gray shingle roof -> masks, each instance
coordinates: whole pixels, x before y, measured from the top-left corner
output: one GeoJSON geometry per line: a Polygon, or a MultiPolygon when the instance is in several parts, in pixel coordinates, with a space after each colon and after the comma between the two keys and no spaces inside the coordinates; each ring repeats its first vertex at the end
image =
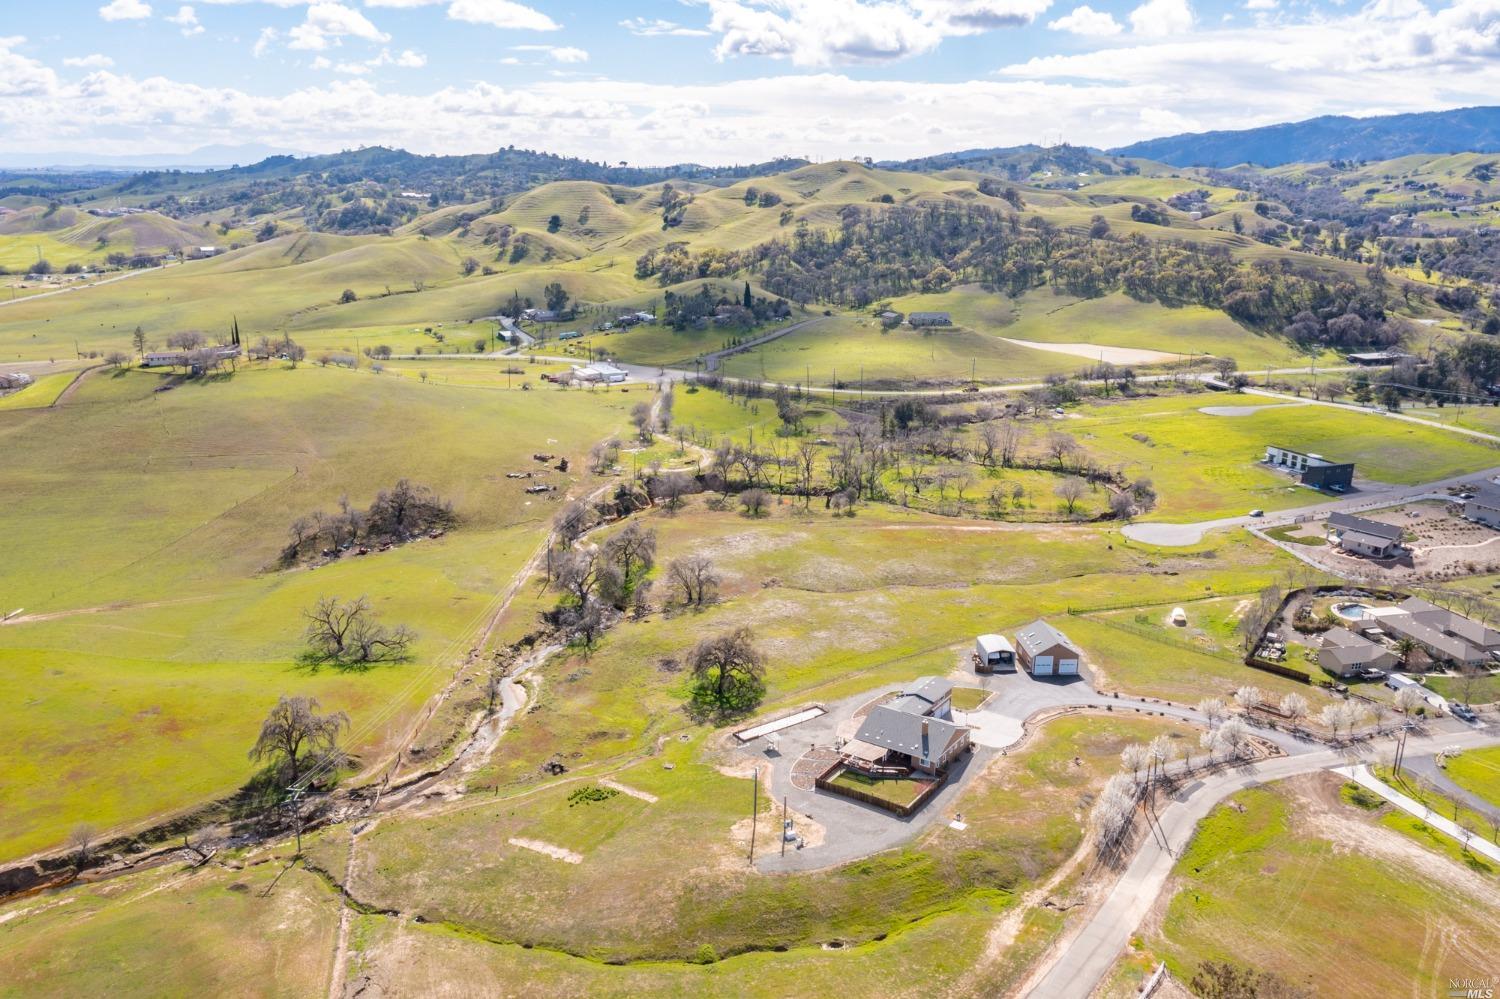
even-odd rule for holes
{"type": "Polygon", "coordinates": [[[1400,525],[1389,524],[1340,512],[1333,512],[1328,517],[1328,524],[1342,531],[1352,531],[1390,541],[1399,541],[1405,532],[1400,525]]]}
{"type": "Polygon", "coordinates": [[[1079,648],[1059,631],[1044,620],[1040,619],[1017,630],[1017,642],[1032,656],[1056,645],[1063,645],[1076,652],[1079,648]]]}
{"type": "Polygon", "coordinates": [[[933,760],[940,758],[947,747],[965,731],[962,727],[941,719],[903,712],[887,705],[877,705],[866,717],[855,736],[857,740],[922,759],[933,760]],[[923,732],[924,722],[926,726],[925,740],[923,732]]]}

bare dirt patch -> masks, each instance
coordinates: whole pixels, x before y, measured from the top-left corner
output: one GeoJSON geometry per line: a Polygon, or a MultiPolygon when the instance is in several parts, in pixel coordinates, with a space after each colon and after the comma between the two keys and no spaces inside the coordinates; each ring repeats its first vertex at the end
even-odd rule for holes
{"type": "Polygon", "coordinates": [[[584,858],[578,853],[556,845],[537,840],[512,837],[508,841],[510,845],[540,853],[560,861],[572,864],[581,864],[584,858]]]}
{"type": "Polygon", "coordinates": [[[655,803],[659,800],[658,796],[626,785],[609,778],[600,780],[601,785],[608,787],[634,798],[651,803],[655,803]]]}

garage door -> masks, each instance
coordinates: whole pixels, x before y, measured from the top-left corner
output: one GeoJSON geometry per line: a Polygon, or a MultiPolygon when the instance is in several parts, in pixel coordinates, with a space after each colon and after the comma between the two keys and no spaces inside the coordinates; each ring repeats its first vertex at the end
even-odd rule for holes
{"type": "Polygon", "coordinates": [[[1058,661],[1058,671],[1059,675],[1077,675],[1079,670],[1079,663],[1077,659],[1062,659],[1058,661]]]}
{"type": "Polygon", "coordinates": [[[1054,661],[1052,656],[1037,656],[1034,661],[1033,668],[1034,675],[1053,675],[1054,661]]]}

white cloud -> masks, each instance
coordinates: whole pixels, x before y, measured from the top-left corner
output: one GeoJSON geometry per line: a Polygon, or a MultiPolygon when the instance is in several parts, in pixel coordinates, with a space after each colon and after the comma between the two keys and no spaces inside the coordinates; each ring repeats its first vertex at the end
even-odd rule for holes
{"type": "Polygon", "coordinates": [[[388,50],[383,49],[376,57],[361,61],[343,61],[335,62],[324,56],[317,56],[310,65],[312,69],[322,71],[333,71],[349,75],[366,75],[378,68],[386,66],[395,66],[401,68],[420,68],[426,65],[426,56],[409,49],[394,55],[388,50]]]}
{"type": "Polygon", "coordinates": [[[165,20],[180,27],[184,36],[191,36],[203,33],[205,29],[198,20],[193,5],[181,5],[175,15],[167,16],[165,20]]]}
{"type": "Polygon", "coordinates": [[[569,46],[557,46],[538,44],[525,44],[511,46],[512,51],[535,52],[543,54],[555,61],[560,63],[571,64],[583,63],[589,61],[589,53],[583,49],[569,46]]]}
{"type": "MultiPolygon", "coordinates": [[[[679,161],[746,162],[781,155],[908,157],[976,145],[975,136],[1000,135],[1008,142],[1040,141],[1056,136],[1106,147],[1184,130],[1248,127],[1333,113],[1375,114],[1492,103],[1500,88],[1500,0],[1449,0],[1421,17],[1410,17],[1410,0],[1384,0],[1377,6],[1318,12],[1284,3],[1279,16],[1262,24],[1201,25],[1187,37],[1116,36],[1090,52],[1036,58],[1010,65],[989,78],[948,82],[893,78],[899,74],[777,73],[708,82],[645,83],[588,77],[526,79],[516,87],[484,82],[421,90],[422,74],[339,72],[341,50],[307,53],[327,59],[328,74],[306,85],[273,83],[261,93],[161,77],[136,78],[104,68],[66,80],[21,52],[24,40],[0,38],[0,143],[6,151],[177,152],[211,144],[257,142],[321,152],[372,144],[398,145],[419,152],[476,152],[511,144],[597,158],[656,164],[679,161]]],[[[346,41],[346,51],[380,60],[380,45],[358,51],[346,41]]],[[[385,66],[399,66],[402,49],[392,48],[385,66]]]]}
{"type": "Polygon", "coordinates": [[[1069,32],[1077,35],[1089,37],[1106,37],[1118,34],[1124,29],[1108,12],[1094,10],[1089,5],[1081,5],[1069,13],[1048,23],[1050,29],[1069,32]]]}
{"type": "Polygon", "coordinates": [[[451,19],[480,24],[484,24],[503,29],[545,31],[559,30],[560,26],[549,17],[533,8],[508,0],[452,0],[446,15],[451,19]]]}
{"type": "Polygon", "coordinates": [[[705,0],[710,11],[709,29],[720,37],[714,53],[720,60],[736,56],[763,56],[788,59],[797,65],[818,66],[839,63],[883,63],[933,50],[947,37],[975,34],[998,28],[1029,24],[1048,9],[1052,0],[705,0]]]}
{"type": "Polygon", "coordinates": [[[276,29],[272,27],[262,28],[252,49],[252,53],[255,58],[261,58],[276,41],[279,35],[276,29]]]}
{"type": "Polygon", "coordinates": [[[1156,37],[1185,34],[1192,29],[1194,19],[1192,10],[1187,0],[1147,0],[1128,14],[1135,34],[1156,37]]]}
{"type": "Polygon", "coordinates": [[[64,66],[71,68],[100,69],[109,68],[114,65],[114,60],[106,55],[96,53],[81,57],[65,57],[62,61],[64,66]]]}
{"type": "Polygon", "coordinates": [[[1244,5],[1245,9],[1255,11],[1262,11],[1271,10],[1277,8],[1279,4],[1279,0],[1246,0],[1244,5]]]}
{"type": "Polygon", "coordinates": [[[150,18],[152,11],[151,6],[141,0],[111,0],[111,2],[99,8],[99,15],[106,21],[132,20],[150,18]]]}
{"type": "Polygon", "coordinates": [[[360,12],[336,2],[319,1],[309,5],[305,22],[292,28],[288,33],[288,48],[321,52],[332,45],[339,45],[344,37],[352,37],[367,41],[384,43],[390,40],[390,36],[382,32],[360,12]]]}
{"type": "MultiPolygon", "coordinates": [[[[25,43],[26,39],[21,36],[0,36],[0,98],[22,98],[49,94],[58,88],[58,79],[54,71],[38,61],[11,51],[25,43]]],[[[0,109],[0,125],[5,122],[4,112],[0,109]]]]}
{"type": "Polygon", "coordinates": [[[707,36],[712,33],[705,29],[688,27],[662,19],[648,19],[641,16],[620,21],[618,25],[638,36],[648,37],[659,36],[677,36],[698,37],[707,36]]]}

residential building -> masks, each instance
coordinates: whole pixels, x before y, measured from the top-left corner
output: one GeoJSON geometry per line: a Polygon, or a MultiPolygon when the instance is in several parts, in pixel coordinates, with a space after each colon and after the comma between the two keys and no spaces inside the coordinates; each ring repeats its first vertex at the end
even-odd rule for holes
{"type": "Polygon", "coordinates": [[[1040,619],[1019,629],[1016,635],[1016,647],[1020,664],[1026,671],[1034,676],[1079,676],[1082,656],[1078,647],[1059,631],[1044,620],[1040,619]]]}
{"type": "Polygon", "coordinates": [[[1342,678],[1351,677],[1366,669],[1377,669],[1388,672],[1398,665],[1399,659],[1390,649],[1343,628],[1335,627],[1326,633],[1317,654],[1319,666],[1332,675],[1342,678]]]}
{"type": "Polygon", "coordinates": [[[985,634],[977,637],[975,642],[974,661],[976,671],[982,673],[992,673],[998,671],[1015,671],[1016,661],[1014,647],[1004,636],[995,634],[985,634]]]}
{"type": "Polygon", "coordinates": [[[1500,652],[1500,632],[1454,611],[1447,610],[1416,597],[1411,597],[1399,605],[1400,609],[1409,613],[1418,621],[1451,637],[1460,639],[1485,652],[1500,652]]]}
{"type": "Polygon", "coordinates": [[[1349,553],[1376,559],[1386,559],[1395,557],[1404,551],[1401,541],[1404,531],[1399,525],[1389,524],[1336,511],[1328,516],[1328,541],[1349,553]]]}
{"type": "Polygon", "coordinates": [[[846,763],[859,769],[872,770],[893,768],[931,775],[941,774],[951,762],[972,746],[969,729],[951,721],[951,683],[936,677],[920,678],[896,700],[875,707],[866,716],[852,741],[845,745],[843,756],[846,763]]]}
{"type": "Polygon", "coordinates": [[[551,323],[558,322],[561,318],[560,313],[553,310],[532,308],[524,310],[521,318],[538,323],[551,323]]]}
{"type": "Polygon", "coordinates": [[[1433,661],[1465,665],[1480,665],[1489,661],[1489,653],[1454,634],[1447,633],[1438,626],[1443,623],[1433,616],[1425,614],[1420,618],[1402,607],[1374,608],[1367,617],[1378,623],[1379,630],[1388,638],[1409,640],[1424,651],[1433,661]]]}
{"type": "Polygon", "coordinates": [[[1331,461],[1318,454],[1308,453],[1273,445],[1267,445],[1264,463],[1297,476],[1301,483],[1321,490],[1344,492],[1351,488],[1355,466],[1351,463],[1340,463],[1331,461]]]}
{"type": "Polygon", "coordinates": [[[1500,530],[1500,487],[1487,481],[1475,489],[1471,498],[1463,502],[1463,516],[1467,519],[1500,530]]]}
{"type": "Polygon", "coordinates": [[[913,327],[952,326],[952,320],[949,312],[913,312],[908,315],[908,323],[913,327]]]}

